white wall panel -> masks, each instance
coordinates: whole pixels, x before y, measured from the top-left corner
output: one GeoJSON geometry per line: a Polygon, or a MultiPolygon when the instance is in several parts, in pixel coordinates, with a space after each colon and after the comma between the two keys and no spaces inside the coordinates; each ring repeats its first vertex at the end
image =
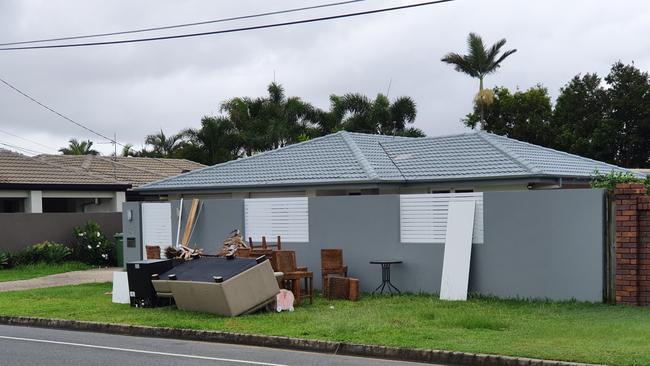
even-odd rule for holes
{"type": "Polygon", "coordinates": [[[475,218],[475,202],[468,200],[463,201],[451,201],[449,205],[448,222],[446,234],[442,275],[440,293],[440,299],[445,300],[467,300],[470,267],[472,236],[475,218]]]}

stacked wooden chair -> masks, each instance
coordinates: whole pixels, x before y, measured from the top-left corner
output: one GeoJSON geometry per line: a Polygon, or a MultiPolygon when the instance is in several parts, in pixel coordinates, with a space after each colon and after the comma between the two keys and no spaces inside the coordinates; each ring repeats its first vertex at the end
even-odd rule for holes
{"type": "Polygon", "coordinates": [[[328,297],[328,284],[327,280],[329,276],[336,276],[347,277],[348,270],[347,266],[343,263],[343,249],[321,249],[321,272],[322,280],[323,296],[328,297]]]}
{"type": "Polygon", "coordinates": [[[313,272],[307,271],[307,267],[297,267],[295,251],[281,250],[275,251],[275,259],[278,271],[283,273],[282,283],[284,288],[290,289],[294,295],[295,299],[295,304],[299,305],[303,299],[309,299],[310,304],[313,303],[313,272]],[[304,280],[304,289],[302,283],[304,280]]]}

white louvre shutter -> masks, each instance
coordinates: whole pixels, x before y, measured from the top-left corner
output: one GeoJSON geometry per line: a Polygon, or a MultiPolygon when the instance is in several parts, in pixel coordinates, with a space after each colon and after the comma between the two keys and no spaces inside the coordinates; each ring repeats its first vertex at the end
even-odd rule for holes
{"type": "Polygon", "coordinates": [[[475,201],[476,203],[474,232],[473,237],[473,243],[478,244],[483,243],[483,194],[480,192],[472,192],[468,193],[415,194],[400,195],[400,241],[403,243],[445,243],[448,209],[450,200],[461,201],[475,201]]]}
{"type": "Polygon", "coordinates": [[[251,237],[255,242],[259,242],[262,236],[266,236],[268,240],[274,241],[277,236],[281,236],[283,242],[309,242],[308,197],[284,197],[282,198],[271,198],[249,199],[245,199],[245,227],[246,237],[251,237]]]}
{"type": "Polygon", "coordinates": [[[142,203],[142,231],[143,253],[143,258],[147,260],[145,245],[159,245],[163,251],[165,247],[172,245],[171,212],[171,204],[168,202],[161,202],[159,203],[142,203]]]}

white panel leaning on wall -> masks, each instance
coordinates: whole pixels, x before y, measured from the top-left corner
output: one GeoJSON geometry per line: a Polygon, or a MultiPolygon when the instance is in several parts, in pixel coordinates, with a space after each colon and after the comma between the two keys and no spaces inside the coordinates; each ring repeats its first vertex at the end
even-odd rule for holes
{"type": "Polygon", "coordinates": [[[309,241],[309,222],[308,197],[284,197],[280,198],[267,198],[245,199],[245,238],[251,237],[256,243],[263,235],[272,240],[278,236],[281,236],[283,242],[288,242],[305,243],[309,241]]]}
{"type": "Polygon", "coordinates": [[[400,242],[405,243],[428,243],[445,244],[449,202],[453,200],[460,202],[472,201],[476,202],[473,236],[472,240],[473,244],[482,244],[484,240],[483,215],[483,193],[479,192],[453,193],[412,194],[406,194],[400,195],[400,242]]]}

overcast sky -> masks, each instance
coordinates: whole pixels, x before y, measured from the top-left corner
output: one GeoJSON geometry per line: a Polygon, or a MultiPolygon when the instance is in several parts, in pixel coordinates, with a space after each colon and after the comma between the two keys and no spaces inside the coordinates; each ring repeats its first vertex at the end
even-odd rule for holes
{"type": "MultiPolygon", "coordinates": [[[[466,131],[460,120],[469,110],[479,83],[438,60],[449,51],[465,52],[467,33],[478,32],[489,44],[506,37],[506,47],[519,50],[505,62],[499,72],[486,78],[486,85],[525,89],[540,82],[554,95],[574,75],[590,71],[605,75],[613,62],[620,60],[650,71],[650,1],[483,0],[458,0],[448,3],[395,12],[297,26],[148,43],[64,49],[17,51],[0,51],[0,77],[66,115],[108,136],[116,132],[118,141],[142,147],[144,136],[162,129],[167,133],[198,126],[202,116],[217,113],[220,101],[236,96],[262,96],[274,76],[290,96],[298,96],[322,108],[328,108],[328,95],[358,92],[373,96],[386,92],[391,79],[390,97],[409,96],[415,100],[419,109],[415,125],[431,136],[466,131]]],[[[332,2],[336,0],[283,1],[247,0],[194,1],[130,0],[1,0],[0,5],[0,43],[193,22],[332,2]]],[[[51,154],[73,137],[99,142],[103,140],[50,113],[0,83],[0,142],[51,154]]],[[[160,32],[155,35],[204,31],[305,18],[424,1],[420,0],[398,1],[367,0],[356,4],[292,14],[160,32]]],[[[96,146],[104,153],[112,152],[112,147],[106,143],[96,146]]]]}

